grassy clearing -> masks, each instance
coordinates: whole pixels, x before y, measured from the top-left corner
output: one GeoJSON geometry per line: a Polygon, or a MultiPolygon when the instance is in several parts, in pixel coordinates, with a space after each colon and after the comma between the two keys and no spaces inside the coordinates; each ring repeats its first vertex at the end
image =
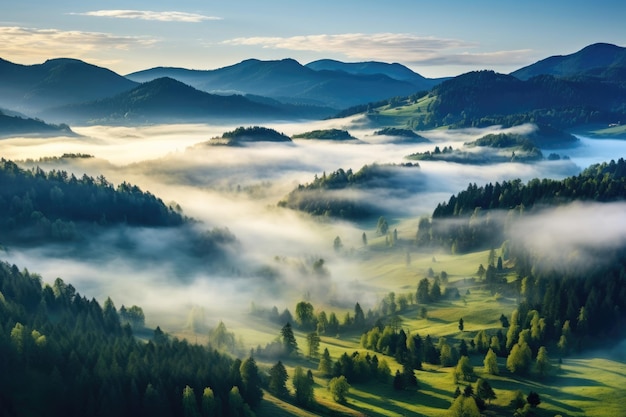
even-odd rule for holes
{"type": "MultiPolygon", "coordinates": [[[[488,251],[459,255],[417,252],[407,239],[402,239],[394,249],[386,246],[382,238],[372,238],[368,247],[353,255],[352,260],[360,263],[361,274],[358,282],[377,290],[379,298],[392,291],[398,294],[414,293],[420,280],[432,269],[436,275],[446,270],[450,285],[457,285],[462,298],[427,305],[428,319],[419,318],[419,306],[412,305],[402,313],[402,328],[411,333],[418,333],[423,337],[430,334],[436,344],[439,337],[446,337],[449,343],[457,345],[461,339],[470,340],[482,329],[493,335],[501,326],[499,316],[504,313],[508,318],[516,305],[516,299],[495,296],[471,280],[480,264],[487,265],[488,251]],[[458,330],[458,320],[464,318],[464,331],[458,330]],[[411,262],[407,265],[406,250],[411,250],[411,262]]],[[[487,378],[498,396],[484,412],[486,416],[513,415],[511,403],[518,389],[526,396],[530,390],[538,392],[542,402],[536,411],[537,416],[624,416],[623,398],[626,394],[626,364],[622,359],[593,357],[585,358],[566,358],[556,375],[544,380],[518,377],[507,372],[504,358],[499,358],[501,376],[483,375],[483,355],[474,353],[470,359],[477,376],[487,378]]],[[[445,416],[453,400],[453,393],[456,387],[453,378],[453,369],[424,364],[424,370],[415,372],[419,382],[419,390],[397,392],[390,383],[382,384],[375,382],[352,385],[346,404],[336,404],[327,389],[328,380],[317,375],[318,360],[306,358],[305,333],[296,330],[295,334],[300,348],[300,356],[282,361],[291,376],[296,365],[312,370],[315,377],[315,396],[319,405],[316,409],[307,411],[267,394],[256,414],[262,417],[269,416],[396,416],[400,415],[445,416]]],[[[244,340],[246,348],[263,345],[279,336],[280,326],[266,322],[262,318],[248,317],[226,325],[244,340]]],[[[338,335],[321,335],[320,353],[327,347],[333,360],[337,360],[344,352],[367,352],[360,347],[360,335],[357,331],[338,335]]],[[[402,367],[392,358],[376,353],[379,358],[387,361],[393,374],[402,367]]],[[[338,309],[327,306],[315,305],[316,310],[334,311],[341,320],[343,315],[338,309]]],[[[264,363],[257,359],[261,368],[269,369],[276,361],[264,363]]]]}

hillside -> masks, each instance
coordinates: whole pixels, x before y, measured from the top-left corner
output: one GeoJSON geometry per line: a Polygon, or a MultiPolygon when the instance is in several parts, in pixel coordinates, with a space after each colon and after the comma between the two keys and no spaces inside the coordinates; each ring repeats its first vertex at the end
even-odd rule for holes
{"type": "Polygon", "coordinates": [[[7,115],[0,109],[0,138],[5,137],[18,136],[60,136],[58,135],[70,136],[75,135],[73,131],[66,124],[56,125],[47,124],[41,120],[23,117],[7,115]]]}
{"type": "Polygon", "coordinates": [[[326,129],[324,130],[316,130],[293,135],[293,139],[312,139],[316,140],[339,141],[358,141],[358,139],[352,136],[349,132],[345,130],[335,129],[326,129]]]}
{"type": "Polygon", "coordinates": [[[211,139],[207,142],[202,143],[195,146],[203,146],[207,145],[218,146],[243,146],[247,144],[267,142],[290,143],[292,142],[291,138],[273,129],[257,126],[251,127],[239,127],[232,131],[224,132],[221,137],[216,137],[211,139]]]}
{"type": "Polygon", "coordinates": [[[65,106],[47,110],[43,114],[50,120],[64,119],[84,123],[102,123],[143,122],[148,121],[157,122],[170,122],[196,120],[202,120],[206,121],[219,117],[252,119],[284,116],[283,112],[271,106],[252,101],[238,95],[223,96],[205,93],[183,83],[170,78],[161,78],[142,84],[131,90],[112,97],[90,102],[65,106]]]}
{"type": "Polygon", "coordinates": [[[223,94],[227,93],[250,94],[269,97],[289,103],[324,105],[339,109],[355,105],[379,100],[393,96],[412,94],[420,89],[411,82],[392,78],[384,74],[353,74],[342,71],[316,71],[291,59],[268,61],[249,59],[234,65],[214,70],[200,71],[160,67],[126,75],[128,79],[140,82],[144,82],[165,76],[173,78],[204,91],[223,94]]]}
{"type": "Polygon", "coordinates": [[[398,63],[388,63],[372,61],[364,62],[347,63],[335,60],[327,59],[321,59],[304,65],[316,71],[342,71],[350,74],[359,75],[369,75],[382,74],[397,80],[410,82],[419,90],[428,90],[446,79],[429,79],[411,70],[405,66],[398,63]]]}
{"type": "Polygon", "coordinates": [[[0,414],[16,416],[42,415],[53,416],[170,416],[181,417],[188,414],[181,412],[192,405],[199,415],[194,393],[203,398],[204,407],[223,415],[239,415],[258,405],[262,396],[258,379],[258,369],[253,359],[236,360],[211,348],[170,337],[159,328],[147,330],[143,310],[140,306],[117,307],[110,298],[98,301],[80,294],[72,284],[56,278],[53,283],[44,283],[41,276],[3,262],[0,266],[0,350],[0,389],[1,393],[0,414]],[[241,393],[232,391],[236,384],[248,388],[241,393]],[[140,341],[133,333],[143,335],[140,341]],[[241,384],[242,374],[246,384],[241,384]]]}
{"type": "Polygon", "coordinates": [[[74,59],[59,58],[49,60],[41,64],[33,65],[21,65],[0,59],[0,106],[6,107],[28,113],[36,113],[45,108],[66,105],[72,103],[101,99],[134,88],[137,84],[105,68],[96,66],[74,59]]]}
{"type": "Polygon", "coordinates": [[[600,43],[587,46],[574,54],[553,56],[539,61],[535,63],[512,72],[511,75],[521,80],[527,80],[535,76],[542,75],[550,75],[560,77],[570,77],[604,71],[609,68],[623,70],[626,66],[626,48],[620,47],[612,44],[600,43]]]}
{"type": "Polygon", "coordinates": [[[386,164],[376,164],[366,165],[356,172],[351,169],[339,169],[329,174],[324,173],[321,177],[316,176],[312,182],[307,184],[301,184],[287,195],[278,205],[306,212],[313,215],[335,217],[352,220],[367,219],[379,214],[381,209],[377,207],[376,202],[358,195],[358,191],[373,191],[387,188],[401,190],[405,192],[417,192],[420,187],[419,180],[410,185],[403,178],[403,174],[414,177],[419,175],[419,164],[410,162],[402,165],[386,164]]]}

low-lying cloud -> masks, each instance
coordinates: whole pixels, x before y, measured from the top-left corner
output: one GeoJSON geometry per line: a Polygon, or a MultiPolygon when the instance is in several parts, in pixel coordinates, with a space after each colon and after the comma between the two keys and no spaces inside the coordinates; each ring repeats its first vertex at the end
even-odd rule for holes
{"type": "Polygon", "coordinates": [[[573,270],[584,270],[600,263],[613,261],[609,256],[597,256],[601,253],[608,255],[614,250],[626,247],[626,202],[603,203],[595,202],[575,202],[563,206],[546,208],[535,213],[525,215],[512,225],[510,229],[510,237],[512,241],[518,242],[542,260],[541,264],[551,268],[573,270]]]}
{"type": "MultiPolygon", "coordinates": [[[[367,286],[374,272],[365,269],[359,255],[362,233],[374,240],[377,219],[356,223],[325,218],[313,218],[305,213],[277,207],[277,203],[299,184],[311,182],[314,177],[340,169],[358,171],[364,164],[403,163],[405,155],[444,146],[458,147],[467,141],[499,129],[424,132],[435,143],[419,144],[388,144],[377,142],[373,127],[356,118],[309,123],[268,123],[263,125],[289,135],[318,129],[333,128],[345,129],[365,143],[360,145],[322,141],[295,140],[293,144],[259,144],[243,147],[194,146],[239,126],[194,124],[130,127],[73,127],[82,137],[41,139],[15,138],[1,141],[3,156],[14,161],[73,152],[95,155],[93,159],[69,159],[40,163],[43,169],[64,169],[80,177],[85,172],[91,176],[103,175],[114,184],[127,181],[160,197],[166,204],[173,201],[181,205],[185,214],[202,221],[195,226],[203,230],[226,227],[238,238],[238,274],[219,272],[200,263],[181,269],[187,258],[168,249],[168,244],[181,246],[181,237],[168,230],[137,230],[129,235],[135,256],[108,243],[107,237],[118,245],[124,234],[116,231],[93,242],[92,250],[113,249],[99,262],[46,248],[27,250],[9,249],[9,255],[1,257],[42,275],[47,283],[60,276],[84,295],[102,300],[111,295],[117,306],[138,304],[144,308],[150,324],[167,324],[166,329],[181,329],[188,311],[195,304],[205,309],[209,318],[225,320],[230,329],[234,310],[245,313],[252,300],[259,306],[292,309],[307,293],[316,306],[330,293],[338,304],[348,307],[358,300],[366,310],[388,289],[367,286]],[[322,277],[324,295],[315,293],[318,277],[311,272],[313,263],[322,258],[329,275],[322,277]],[[347,255],[337,254],[332,246],[336,236],[341,238],[347,255]]],[[[388,219],[391,230],[397,227],[401,239],[413,239],[419,216],[431,214],[436,205],[475,182],[479,185],[508,179],[559,178],[578,173],[577,158],[567,161],[549,161],[532,164],[510,163],[479,166],[420,160],[420,168],[396,168],[387,188],[355,190],[352,197],[374,203],[388,219]]],[[[546,240],[548,248],[564,248],[570,241],[579,252],[585,240],[601,246],[602,238],[617,241],[619,232],[626,234],[618,215],[620,207],[612,209],[585,205],[579,210],[568,206],[528,217],[528,224],[519,225],[519,232],[530,236],[529,243],[546,240]],[[615,227],[593,223],[579,231],[583,219],[598,221],[612,219],[615,227]],[[552,223],[563,220],[560,229],[552,223]]],[[[626,149],[623,141],[593,143],[585,139],[585,159],[599,146],[613,146],[612,155],[622,155],[626,149]]]]}

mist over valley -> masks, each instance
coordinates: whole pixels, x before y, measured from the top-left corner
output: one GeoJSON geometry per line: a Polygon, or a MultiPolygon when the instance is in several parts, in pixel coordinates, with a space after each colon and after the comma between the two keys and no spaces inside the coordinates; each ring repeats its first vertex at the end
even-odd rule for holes
{"type": "Polygon", "coordinates": [[[354,63],[325,59],[302,65],[295,60],[251,60],[211,71],[160,66],[124,76],[78,60],[56,59],[29,66],[0,61],[0,257],[0,346],[20,383],[12,387],[9,377],[0,379],[11,398],[0,410],[8,415],[36,415],[55,384],[83,394],[73,406],[60,394],[52,403],[70,415],[260,415],[336,415],[573,415],[595,415],[602,400],[608,415],[616,415],[626,377],[622,372],[626,293],[626,171],[624,47],[596,43],[568,56],[552,57],[508,74],[478,70],[452,77],[426,78],[402,65],[371,61],[354,63]],[[43,385],[29,394],[19,394],[30,378],[43,385]]]}

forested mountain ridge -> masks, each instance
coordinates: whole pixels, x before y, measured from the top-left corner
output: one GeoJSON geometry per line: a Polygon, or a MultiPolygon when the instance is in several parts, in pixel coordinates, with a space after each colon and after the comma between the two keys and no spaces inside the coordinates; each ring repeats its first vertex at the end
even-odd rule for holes
{"type": "Polygon", "coordinates": [[[97,223],[103,225],[128,224],[126,225],[160,227],[181,225],[185,220],[179,213],[168,207],[159,199],[150,193],[141,191],[138,187],[123,182],[116,188],[102,176],[95,179],[86,175],[79,179],[64,171],[55,171],[45,172],[39,168],[24,170],[11,161],[0,159],[0,214],[1,212],[0,229],[11,236],[15,233],[23,238],[30,239],[46,238],[69,240],[76,238],[76,223],[97,223]]]}
{"type": "Polygon", "coordinates": [[[419,164],[410,162],[402,165],[386,164],[376,164],[366,165],[356,172],[351,169],[345,170],[341,168],[329,174],[324,173],[321,177],[316,176],[312,182],[307,184],[301,184],[287,195],[283,200],[278,203],[279,206],[304,211],[316,216],[330,216],[353,220],[363,219],[374,216],[379,212],[374,203],[363,201],[350,193],[350,191],[371,190],[378,188],[392,187],[402,188],[408,192],[407,185],[401,181],[396,184],[395,176],[402,170],[415,169],[419,170],[419,164]],[[337,194],[337,190],[342,192],[337,194]]]}
{"type": "Polygon", "coordinates": [[[40,276],[6,263],[0,263],[0,377],[0,414],[19,417],[37,415],[60,416],[181,416],[198,415],[202,406],[205,415],[223,416],[250,415],[250,409],[261,402],[260,378],[254,359],[235,360],[210,348],[169,337],[157,327],[149,341],[141,341],[135,338],[126,317],[128,310],[143,313],[139,307],[117,309],[109,297],[102,306],[96,299],[89,300],[59,278],[51,285],[43,284],[40,276]]]}
{"type": "Polygon", "coordinates": [[[42,113],[49,120],[72,120],[84,123],[112,123],[156,121],[165,122],[174,122],[182,120],[201,120],[206,121],[218,117],[254,119],[264,117],[285,117],[285,111],[269,105],[252,101],[240,95],[233,95],[225,96],[210,94],[196,89],[179,81],[167,77],[156,79],[114,96],[96,101],[89,102],[48,109],[42,113]]]}
{"type": "Polygon", "coordinates": [[[418,87],[409,81],[392,78],[385,74],[352,74],[342,71],[317,71],[290,59],[263,61],[255,59],[248,59],[236,64],[214,70],[196,71],[177,68],[154,68],[126,75],[129,79],[141,82],[149,81],[159,77],[167,76],[189,84],[200,90],[215,93],[223,93],[251,94],[269,97],[289,103],[324,105],[339,109],[362,103],[379,100],[392,96],[407,95],[427,87],[418,87]]]}
{"type": "Polygon", "coordinates": [[[71,136],[75,135],[69,126],[65,124],[55,125],[48,124],[40,120],[17,116],[7,115],[0,109],[0,138],[21,135],[67,135],[71,136]]]}
{"type": "Polygon", "coordinates": [[[561,79],[548,75],[538,76],[523,82],[512,76],[488,71],[480,71],[467,73],[447,81],[434,88],[430,93],[436,98],[431,107],[432,114],[425,124],[429,126],[452,125],[456,127],[484,126],[497,124],[512,126],[530,122],[559,129],[565,129],[580,125],[594,123],[610,123],[623,119],[626,114],[626,91],[623,85],[612,83],[608,83],[596,78],[561,79]]]}
{"type": "Polygon", "coordinates": [[[16,64],[0,59],[0,106],[11,108],[31,113],[35,113],[45,108],[104,98],[136,87],[137,83],[127,79],[105,68],[99,67],[74,59],[59,58],[48,60],[42,64],[32,65],[24,65],[16,64]]]}
{"type": "Polygon", "coordinates": [[[602,43],[597,43],[588,46],[572,54],[552,56],[525,67],[519,69],[509,74],[524,81],[538,75],[551,75],[561,77],[568,77],[596,73],[599,71],[604,71],[608,68],[626,68],[626,48],[620,47],[612,44],[602,43]]]}
{"type": "Polygon", "coordinates": [[[446,202],[438,204],[433,212],[431,222],[424,218],[420,223],[417,238],[418,244],[437,244],[457,252],[464,252],[478,248],[497,247],[502,243],[504,228],[489,217],[490,210],[500,210],[512,212],[516,214],[532,212],[535,207],[553,206],[574,201],[589,201],[606,202],[626,200],[626,161],[621,157],[618,161],[593,165],[584,170],[581,174],[561,180],[543,179],[534,179],[525,184],[518,180],[498,182],[478,187],[476,184],[470,184],[466,190],[454,195],[446,202]],[[463,220],[452,226],[446,225],[446,220],[452,218],[463,220]]]}

